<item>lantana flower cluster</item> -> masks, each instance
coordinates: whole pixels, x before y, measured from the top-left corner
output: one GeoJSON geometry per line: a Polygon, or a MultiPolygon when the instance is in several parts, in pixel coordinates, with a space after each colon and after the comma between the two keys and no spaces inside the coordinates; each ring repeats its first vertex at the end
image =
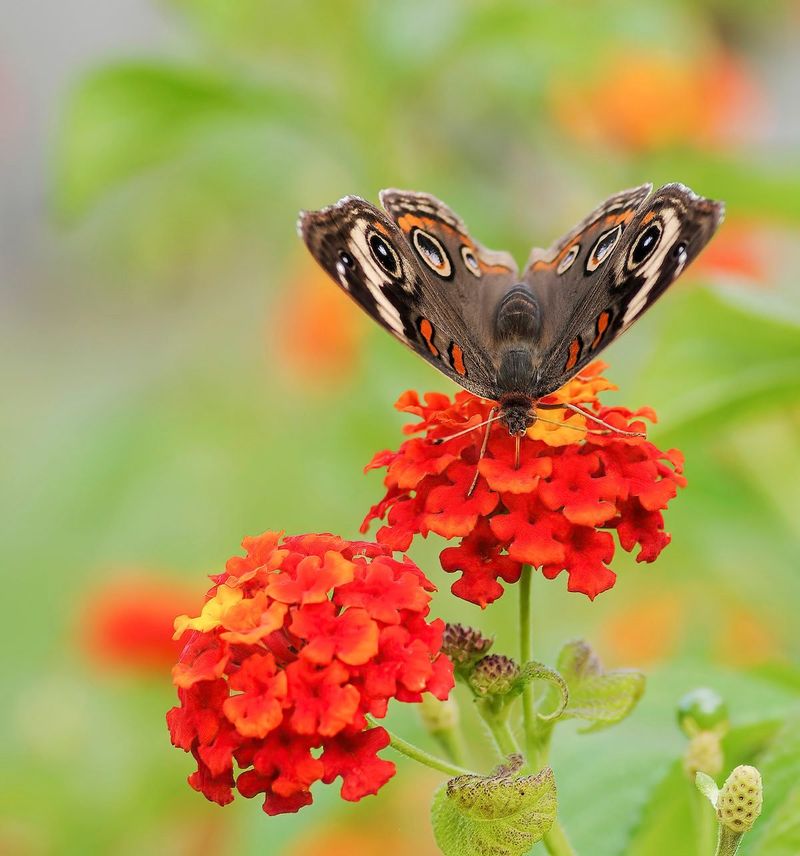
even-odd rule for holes
{"type": "MultiPolygon", "coordinates": [[[[386,468],[384,498],[368,512],[362,531],[376,518],[387,522],[377,531],[377,541],[398,552],[407,550],[415,536],[432,532],[448,539],[459,538],[459,545],[444,549],[440,558],[444,571],[462,573],[451,589],[459,597],[485,607],[503,594],[501,582],[516,583],[524,563],[540,569],[550,579],[567,570],[569,589],[593,597],[614,585],[616,575],[608,568],[615,551],[614,530],[621,548],[631,553],[638,545],[637,562],[653,562],[671,538],[664,530],[663,510],[684,484],[682,455],[676,450],[663,451],[643,437],[613,434],[589,418],[566,409],[537,408],[538,420],[521,441],[519,468],[515,466],[515,440],[501,421],[491,424],[485,455],[479,460],[484,427],[441,443],[441,439],[487,419],[494,404],[463,391],[452,400],[444,394],[427,393],[422,403],[415,392],[406,392],[395,407],[422,420],[404,428],[407,434],[425,434],[404,441],[396,451],[378,452],[366,469],[386,468]],[[476,467],[479,477],[471,493],[476,467]]],[[[596,361],[555,393],[541,400],[540,405],[572,403],[622,431],[645,432],[643,419],[656,420],[652,408],[636,410],[601,405],[597,394],[615,387],[600,375],[606,365],[596,361]]]]}
{"type": "Polygon", "coordinates": [[[440,620],[426,621],[433,585],[409,559],[396,560],[387,546],[364,542],[350,542],[332,535],[307,535],[282,538],[280,533],[269,532],[242,541],[247,555],[229,559],[224,573],[212,577],[214,584],[198,617],[180,616],[175,623],[176,635],[187,642],[173,675],[180,702],[166,714],[173,744],[194,755],[198,769],[188,778],[191,786],[222,806],[232,800],[234,787],[244,797],[263,795],[266,814],[293,812],[312,802],[311,784],[342,779],[341,797],[354,801],[375,792],[395,773],[395,765],[376,754],[390,743],[388,733],[380,726],[370,727],[366,717],[383,718],[390,699],[418,703],[426,692],[444,700],[453,686],[453,664],[440,652],[444,623],[440,620]]]}

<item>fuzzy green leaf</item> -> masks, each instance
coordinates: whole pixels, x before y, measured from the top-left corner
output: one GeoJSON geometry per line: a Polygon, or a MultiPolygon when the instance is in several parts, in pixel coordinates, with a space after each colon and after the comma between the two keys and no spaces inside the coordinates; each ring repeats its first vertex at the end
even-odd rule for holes
{"type": "Polygon", "coordinates": [[[555,819],[557,802],[556,787],[552,770],[548,767],[535,776],[516,776],[523,760],[516,756],[508,766],[499,767],[493,775],[487,777],[467,775],[452,779],[436,793],[432,808],[432,822],[437,843],[445,856],[522,856],[549,831],[555,819]]]}
{"type": "Polygon", "coordinates": [[[613,725],[629,715],[644,692],[645,678],[642,673],[631,670],[615,670],[605,671],[590,646],[584,640],[577,640],[566,644],[558,657],[558,670],[566,681],[569,695],[567,704],[562,716],[582,719],[591,723],[584,731],[596,731],[613,725]]]}
{"type": "Polygon", "coordinates": [[[695,784],[698,790],[711,802],[712,806],[716,807],[719,793],[719,789],[715,781],[707,774],[701,771],[697,771],[695,779],[695,784]]]}
{"type": "Polygon", "coordinates": [[[555,707],[549,714],[539,714],[539,719],[546,722],[557,720],[563,713],[568,705],[569,697],[569,691],[564,677],[557,670],[538,662],[532,661],[525,664],[521,669],[514,688],[516,694],[522,693],[525,686],[535,680],[543,680],[552,685],[558,697],[554,703],[555,707]]]}

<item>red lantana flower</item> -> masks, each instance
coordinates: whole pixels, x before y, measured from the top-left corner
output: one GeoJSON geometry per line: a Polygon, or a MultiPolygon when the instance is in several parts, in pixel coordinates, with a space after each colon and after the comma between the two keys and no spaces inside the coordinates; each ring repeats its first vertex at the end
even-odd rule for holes
{"type": "MultiPolygon", "coordinates": [[[[387,521],[377,532],[377,540],[393,550],[406,551],[415,536],[432,532],[448,539],[459,538],[459,545],[445,549],[440,558],[444,571],[462,573],[452,587],[453,594],[484,607],[503,593],[501,582],[516,583],[524,563],[540,568],[549,579],[567,570],[569,589],[593,597],[614,585],[616,575],[608,568],[615,552],[613,530],[622,549],[631,552],[638,546],[637,561],[652,562],[669,541],[661,512],[686,482],[681,474],[683,459],[678,450],[662,451],[643,437],[628,437],[609,432],[585,417],[567,409],[546,409],[540,415],[551,422],[537,421],[522,440],[518,467],[515,455],[515,440],[501,422],[491,424],[485,456],[478,460],[486,428],[435,444],[430,442],[486,420],[494,404],[463,391],[452,400],[439,393],[426,393],[423,404],[415,392],[404,393],[395,406],[422,419],[404,429],[407,434],[426,433],[404,441],[396,452],[379,452],[366,469],[385,468],[386,495],[365,517],[363,532],[375,518],[387,521]],[[470,492],[477,468],[478,480],[470,492]]],[[[645,432],[644,418],[655,421],[655,413],[648,407],[637,411],[600,405],[597,393],[616,388],[600,375],[606,366],[596,361],[556,392],[541,401],[547,404],[572,403],[622,431],[645,432]]]]}
{"type": "Polygon", "coordinates": [[[263,796],[267,814],[291,813],[312,802],[311,784],[342,778],[341,796],[353,802],[376,792],[395,773],[395,765],[376,754],[390,743],[385,728],[369,727],[365,716],[384,717],[389,699],[418,703],[426,691],[444,700],[453,686],[452,663],[440,652],[444,622],[426,620],[433,585],[409,559],[395,560],[388,547],[374,543],[346,541],[333,535],[310,535],[282,538],[277,532],[243,540],[246,556],[229,559],[225,572],[215,577],[199,617],[180,616],[175,620],[175,636],[187,642],[172,675],[181,702],[166,714],[173,745],[193,754],[198,768],[188,779],[191,786],[222,806],[232,800],[234,788],[245,797],[263,796]]]}

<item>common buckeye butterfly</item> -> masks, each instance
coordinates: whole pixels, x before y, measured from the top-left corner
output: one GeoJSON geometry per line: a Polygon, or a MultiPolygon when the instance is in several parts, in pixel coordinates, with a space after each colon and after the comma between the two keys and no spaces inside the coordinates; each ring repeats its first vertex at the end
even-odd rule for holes
{"type": "MultiPolygon", "coordinates": [[[[698,255],[723,220],[724,204],[698,196],[682,184],[671,183],[653,192],[651,183],[614,194],[547,250],[533,248],[522,275],[509,253],[488,250],[471,237],[460,217],[430,194],[388,189],[379,194],[384,211],[353,195],[321,210],[301,213],[297,229],[316,261],[369,315],[428,362],[470,392],[498,403],[487,422],[500,418],[518,439],[535,421],[538,400],[557,390],[639,318],[698,255]]],[[[563,405],[600,421],[573,405],[563,405]]]]}

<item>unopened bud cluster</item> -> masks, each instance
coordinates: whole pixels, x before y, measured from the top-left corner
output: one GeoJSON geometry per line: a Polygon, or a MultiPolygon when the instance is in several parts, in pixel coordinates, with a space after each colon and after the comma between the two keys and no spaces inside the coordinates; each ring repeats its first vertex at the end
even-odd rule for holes
{"type": "Polygon", "coordinates": [[[469,675],[476,663],[487,654],[493,643],[494,639],[482,635],[478,630],[459,624],[448,623],[443,634],[442,651],[452,662],[457,672],[465,677],[469,675]]]}
{"type": "Polygon", "coordinates": [[[475,666],[469,678],[470,685],[478,696],[504,696],[511,691],[520,674],[520,669],[517,663],[511,658],[498,654],[494,654],[482,658],[475,666]]]}
{"type": "Polygon", "coordinates": [[[727,707],[723,699],[714,690],[706,688],[698,688],[686,694],[679,702],[677,712],[678,724],[689,740],[683,759],[683,768],[689,779],[694,782],[697,772],[701,772],[715,778],[722,771],[724,763],[722,744],[722,739],[729,729],[729,723],[727,707]]]}
{"type": "Polygon", "coordinates": [[[719,821],[732,832],[742,834],[750,830],[761,812],[762,802],[762,783],[759,771],[751,766],[742,765],[735,768],[725,782],[719,794],[717,804],[717,813],[719,821]]]}
{"type": "Polygon", "coordinates": [[[724,762],[720,736],[714,731],[702,731],[695,735],[690,741],[683,758],[683,767],[690,781],[694,781],[697,772],[702,772],[712,777],[716,777],[722,771],[724,762]]]}

